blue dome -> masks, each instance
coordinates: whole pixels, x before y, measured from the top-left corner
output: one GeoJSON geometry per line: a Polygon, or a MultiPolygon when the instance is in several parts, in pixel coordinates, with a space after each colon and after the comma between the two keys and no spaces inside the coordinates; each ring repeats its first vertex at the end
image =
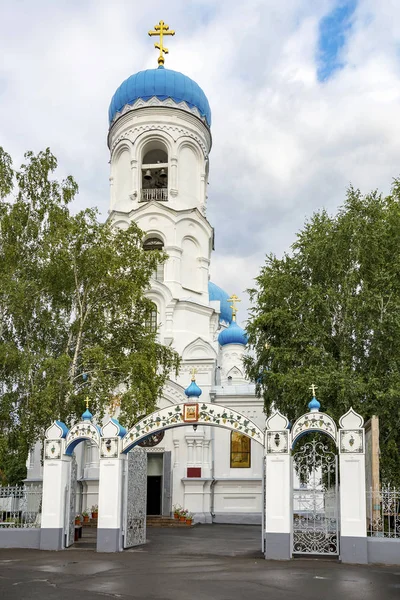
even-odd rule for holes
{"type": "Polygon", "coordinates": [[[188,388],[184,390],[185,395],[189,398],[193,397],[197,397],[198,398],[202,393],[202,391],[196,383],[195,381],[192,381],[188,388]]]}
{"type": "Polygon", "coordinates": [[[82,420],[91,420],[93,416],[87,408],[84,413],[82,415],[82,420]]]}
{"type": "Polygon", "coordinates": [[[225,329],[219,334],[218,339],[219,344],[222,346],[229,344],[240,344],[245,345],[249,342],[245,331],[234,321],[232,321],[228,328],[225,329]]]}
{"type": "Polygon", "coordinates": [[[142,98],[145,102],[153,97],[163,100],[170,98],[178,103],[184,101],[191,108],[196,107],[209,126],[211,126],[211,110],[206,96],[198,84],[188,77],[178,72],[160,66],[156,69],[145,70],[132,75],[121,84],[115,93],[111,101],[109,109],[109,122],[111,124],[116,114],[122,110],[126,105],[132,105],[137,100],[142,98]]]}
{"type": "Polygon", "coordinates": [[[319,401],[318,401],[314,396],[310,402],[309,401],[308,407],[311,413],[312,412],[318,412],[321,406],[319,401]]]}
{"type": "Polygon", "coordinates": [[[230,303],[229,301],[230,295],[221,288],[215,284],[210,281],[208,283],[209,301],[220,301],[220,315],[219,320],[228,323],[232,323],[232,310],[230,307],[230,303]]]}

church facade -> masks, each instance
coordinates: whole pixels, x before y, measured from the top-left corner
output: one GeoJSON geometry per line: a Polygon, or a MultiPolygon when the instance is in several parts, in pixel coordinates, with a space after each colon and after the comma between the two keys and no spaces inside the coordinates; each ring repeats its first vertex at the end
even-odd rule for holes
{"type": "MultiPolygon", "coordinates": [[[[179,375],[169,380],[156,407],[161,409],[185,402],[195,389],[199,401],[215,403],[243,414],[263,429],[265,421],[262,399],[256,398],[254,384],[246,380],[243,364],[247,341],[246,334],[236,321],[236,296],[227,293],[209,279],[214,241],[214,230],[207,218],[207,198],[209,159],[211,148],[211,110],[206,96],[198,84],[185,75],[165,68],[159,59],[159,66],[130,76],[119,87],[112,98],[109,110],[110,188],[110,205],[109,218],[116,227],[125,229],[133,220],[145,233],[143,244],[144,250],[163,249],[169,258],[154,274],[148,296],[155,306],[149,326],[157,328],[159,342],[173,347],[183,358],[179,375]]],[[[152,515],[170,515],[175,504],[192,512],[196,522],[261,523],[263,456],[262,446],[238,432],[212,427],[187,425],[151,436],[141,444],[146,449],[148,462],[147,485],[147,514],[152,515]]],[[[77,448],[78,478],[77,513],[97,503],[99,470],[98,448],[88,441],[77,448]]],[[[28,458],[28,482],[42,479],[39,445],[28,458]]]]}

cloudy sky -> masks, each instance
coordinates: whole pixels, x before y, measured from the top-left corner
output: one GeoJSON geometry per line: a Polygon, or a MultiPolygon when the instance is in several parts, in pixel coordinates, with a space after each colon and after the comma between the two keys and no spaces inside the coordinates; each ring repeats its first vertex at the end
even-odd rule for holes
{"type": "Polygon", "coordinates": [[[168,39],[167,67],[183,72],[197,81],[209,98],[213,119],[208,218],[216,230],[216,246],[212,266],[212,279],[228,291],[242,294],[244,310],[249,304],[243,291],[251,285],[268,251],[280,255],[289,248],[306,217],[323,206],[333,213],[342,202],[349,182],[365,191],[375,188],[388,192],[392,178],[400,174],[400,3],[396,0],[178,0],[163,1],[111,0],[0,0],[0,143],[20,162],[24,151],[50,147],[59,159],[60,175],[73,174],[81,187],[76,207],[97,206],[105,219],[109,200],[108,181],[107,112],[110,99],[121,82],[136,71],[157,66],[157,54],[147,33],[161,18],[177,33],[168,39]]]}

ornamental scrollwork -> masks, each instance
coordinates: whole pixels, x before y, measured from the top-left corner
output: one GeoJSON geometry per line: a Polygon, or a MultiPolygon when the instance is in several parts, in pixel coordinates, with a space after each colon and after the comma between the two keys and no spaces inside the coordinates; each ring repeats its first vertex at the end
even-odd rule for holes
{"type": "MultiPolygon", "coordinates": [[[[199,403],[199,408],[197,424],[215,425],[239,431],[263,445],[264,436],[262,431],[252,420],[241,414],[226,407],[214,404],[199,403]]],[[[137,441],[139,442],[142,438],[147,437],[153,432],[178,426],[182,426],[186,424],[184,418],[184,403],[157,411],[146,417],[131,428],[122,441],[123,452],[137,441]]]]}

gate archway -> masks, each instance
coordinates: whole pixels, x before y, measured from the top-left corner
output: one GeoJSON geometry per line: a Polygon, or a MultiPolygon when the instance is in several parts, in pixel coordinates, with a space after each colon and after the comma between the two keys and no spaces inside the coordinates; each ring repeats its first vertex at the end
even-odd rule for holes
{"type": "Polygon", "coordinates": [[[291,500],[292,514],[292,529],[291,550],[293,555],[324,555],[339,556],[339,478],[337,444],[337,428],[335,422],[329,415],[319,412],[320,404],[314,396],[308,406],[310,411],[299,418],[295,423],[292,430],[292,496],[291,500]]]}
{"type": "Polygon", "coordinates": [[[146,497],[145,474],[147,467],[144,450],[137,446],[149,437],[170,429],[193,425],[196,429],[199,425],[223,428],[232,431],[237,431],[264,446],[264,432],[251,419],[240,413],[225,406],[212,403],[194,401],[192,392],[201,391],[193,380],[191,385],[186,392],[191,401],[182,403],[158,410],[146,416],[131,428],[123,437],[121,441],[120,452],[122,457],[127,456],[128,462],[125,474],[123,497],[123,547],[127,548],[143,543],[145,529],[146,509],[146,497]]]}
{"type": "Polygon", "coordinates": [[[250,419],[244,415],[225,406],[209,403],[191,403],[182,403],[156,411],[145,417],[131,428],[122,439],[122,453],[125,454],[149,436],[171,428],[194,425],[216,426],[242,433],[260,444],[264,446],[264,432],[250,419]]]}

